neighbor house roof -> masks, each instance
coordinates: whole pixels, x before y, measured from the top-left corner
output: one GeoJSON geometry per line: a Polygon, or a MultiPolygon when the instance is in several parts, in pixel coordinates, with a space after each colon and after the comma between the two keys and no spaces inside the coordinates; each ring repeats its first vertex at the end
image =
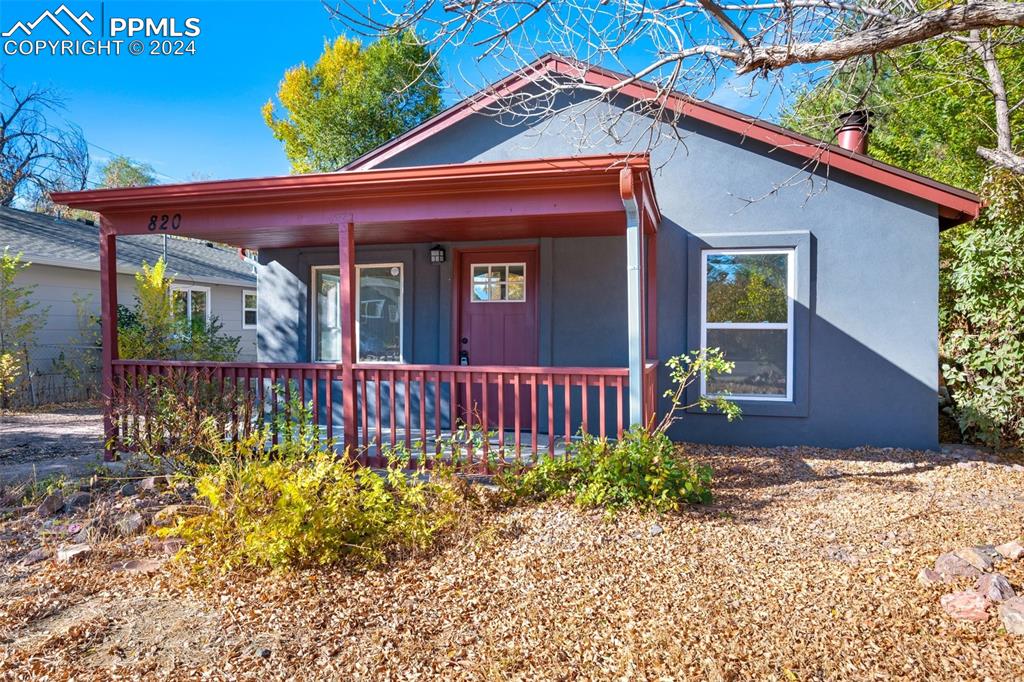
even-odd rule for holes
{"type": "Polygon", "coordinates": [[[665,107],[684,117],[700,121],[764,143],[807,159],[809,170],[819,165],[836,169],[929,201],[939,206],[940,226],[944,228],[972,220],[977,217],[982,202],[976,194],[925,177],[762,120],[709,102],[699,101],[680,92],[671,92],[667,96],[651,83],[632,79],[626,75],[591,65],[571,62],[557,55],[548,54],[506,78],[489,86],[349,163],[343,170],[370,169],[466,118],[494,106],[497,102],[543,78],[562,74],[600,88],[607,88],[626,83],[618,92],[639,101],[665,97],[665,107]]]}
{"type": "MultiPolygon", "coordinates": [[[[98,227],[81,221],[57,218],[44,214],[0,207],[0,248],[9,247],[12,252],[22,252],[25,260],[36,264],[94,270],[99,270],[99,240],[98,227]]],[[[167,272],[180,281],[252,286],[256,280],[252,265],[241,258],[236,250],[209,242],[170,236],[167,240],[167,272]]],[[[118,271],[135,273],[143,262],[154,263],[163,255],[164,241],[161,235],[133,235],[118,237],[118,271]]]]}

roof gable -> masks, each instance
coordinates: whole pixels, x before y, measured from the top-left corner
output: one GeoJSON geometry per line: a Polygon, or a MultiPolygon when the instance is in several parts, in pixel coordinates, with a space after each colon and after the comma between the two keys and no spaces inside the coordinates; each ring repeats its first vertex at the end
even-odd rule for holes
{"type": "MultiPolygon", "coordinates": [[[[742,138],[751,138],[806,159],[815,165],[827,166],[936,204],[939,208],[940,227],[947,228],[976,218],[981,206],[980,198],[972,193],[890,165],[866,155],[859,154],[715,104],[695,100],[675,91],[668,96],[666,107],[682,117],[691,118],[734,133],[742,138]]],[[[655,85],[643,81],[631,80],[625,75],[590,65],[576,65],[556,55],[547,55],[530,65],[452,106],[414,128],[349,163],[343,170],[368,170],[507,97],[545,76],[562,73],[591,85],[606,88],[625,83],[618,93],[637,100],[649,100],[660,95],[655,85]]]]}

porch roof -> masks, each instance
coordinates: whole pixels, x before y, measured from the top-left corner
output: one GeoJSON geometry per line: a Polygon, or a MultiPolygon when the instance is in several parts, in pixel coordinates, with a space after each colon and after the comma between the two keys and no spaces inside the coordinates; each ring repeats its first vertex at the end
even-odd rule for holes
{"type": "Polygon", "coordinates": [[[103,228],[113,234],[173,234],[201,238],[252,249],[338,244],[338,223],[354,223],[356,243],[371,244],[573,236],[605,236],[625,234],[625,202],[637,201],[645,231],[655,231],[661,218],[654,190],[647,156],[605,155],[428,166],[174,184],[132,188],[53,193],[54,202],[101,213],[103,228]]]}

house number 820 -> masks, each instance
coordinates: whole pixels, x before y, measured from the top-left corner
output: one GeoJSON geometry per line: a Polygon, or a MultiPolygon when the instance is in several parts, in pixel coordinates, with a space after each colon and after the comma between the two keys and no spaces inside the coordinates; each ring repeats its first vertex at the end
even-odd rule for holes
{"type": "Polygon", "coordinates": [[[170,215],[166,214],[158,215],[151,215],[148,225],[148,230],[151,231],[171,229],[176,230],[180,228],[182,217],[180,213],[170,215]]]}

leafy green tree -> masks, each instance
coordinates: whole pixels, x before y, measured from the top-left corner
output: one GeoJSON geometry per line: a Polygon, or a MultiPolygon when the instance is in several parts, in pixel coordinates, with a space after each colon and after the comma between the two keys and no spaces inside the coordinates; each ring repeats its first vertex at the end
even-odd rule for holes
{"type": "Polygon", "coordinates": [[[282,142],[294,173],[331,172],[439,112],[442,106],[439,87],[440,71],[430,52],[410,30],[366,45],[343,36],[326,45],[324,51],[312,67],[301,64],[286,71],[277,93],[277,100],[285,115],[279,116],[273,99],[267,101],[262,110],[264,119],[276,138],[282,142]]]}
{"type": "MultiPolygon", "coordinates": [[[[993,105],[995,97],[983,60],[975,58],[967,44],[950,42],[894,52],[891,59],[837,72],[832,79],[802,93],[783,117],[784,124],[828,140],[839,112],[862,107],[874,112],[870,155],[942,181],[980,192],[988,205],[978,220],[943,232],[940,248],[940,322],[942,371],[955,403],[955,414],[965,436],[993,444],[1024,441],[1024,248],[1024,191],[1021,177],[994,166],[976,150],[996,147],[998,134],[993,105]]],[[[1005,85],[1009,102],[1024,101],[1024,45],[990,36],[989,41],[997,46],[992,54],[1005,85]]],[[[1014,149],[1024,145],[1024,109],[1018,107],[1009,112],[1014,149]]]]}
{"type": "Polygon", "coordinates": [[[171,288],[174,279],[166,275],[166,265],[161,257],[152,267],[144,262],[140,271],[135,275],[137,295],[134,310],[119,306],[118,315],[118,343],[120,356],[127,359],[157,359],[231,361],[237,358],[241,338],[223,334],[221,322],[213,315],[209,321],[194,319],[191,324],[175,316],[171,288]]]}
{"type": "Polygon", "coordinates": [[[0,405],[7,408],[18,379],[26,368],[28,348],[33,345],[36,334],[45,322],[47,311],[31,298],[35,285],[20,286],[15,283],[16,277],[30,267],[31,263],[23,261],[21,253],[12,254],[6,246],[0,259],[0,405]]]}
{"type": "MultiPolygon", "coordinates": [[[[871,156],[906,169],[958,186],[979,191],[991,164],[977,154],[977,150],[998,145],[992,95],[984,65],[962,42],[944,42],[905,49],[869,62],[861,62],[833,73],[830,77],[799,93],[782,116],[782,124],[822,139],[833,139],[838,113],[867,107],[872,113],[871,156]]],[[[1017,41],[996,39],[995,58],[1006,86],[1008,101],[1015,103],[1024,99],[1024,46],[1017,41]]],[[[1024,106],[1010,111],[1013,146],[1024,147],[1024,106]]]]}
{"type": "Polygon", "coordinates": [[[124,188],[149,186],[157,184],[154,170],[151,165],[133,160],[123,155],[116,155],[100,168],[101,178],[100,185],[105,188],[124,188]]]}

